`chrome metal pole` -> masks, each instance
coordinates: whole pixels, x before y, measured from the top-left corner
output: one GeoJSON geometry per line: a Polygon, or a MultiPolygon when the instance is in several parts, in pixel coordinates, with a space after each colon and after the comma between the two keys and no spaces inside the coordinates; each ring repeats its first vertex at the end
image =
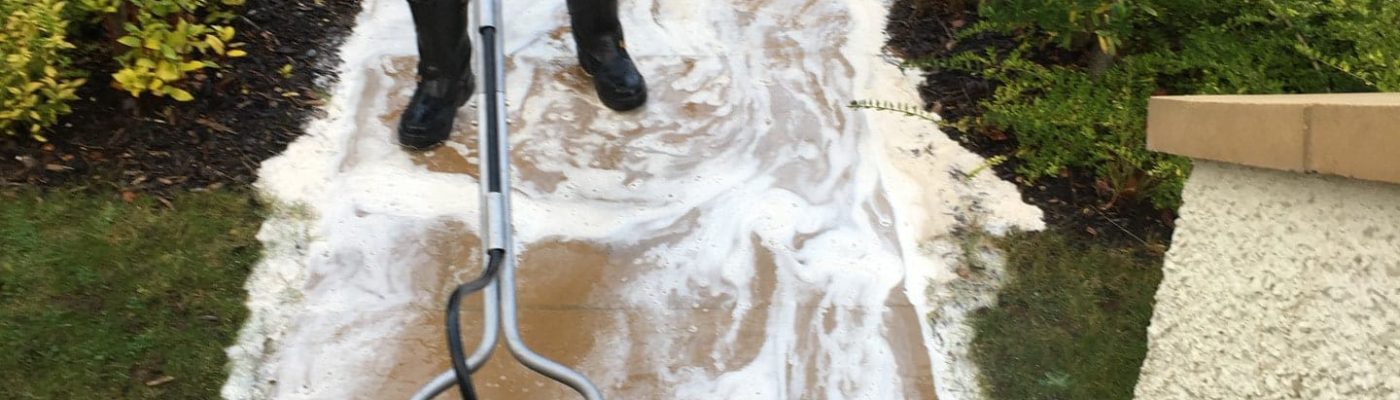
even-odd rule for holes
{"type": "MultiPolygon", "coordinates": [[[[477,0],[478,33],[481,40],[481,59],[484,87],[478,121],[478,155],[481,180],[481,221],[484,261],[489,260],[489,251],[504,250],[503,264],[495,282],[485,289],[483,339],[466,363],[474,373],[489,358],[497,340],[499,320],[504,331],[508,348],[518,361],[538,373],[565,384],[584,396],[586,400],[603,400],[601,393],[586,376],[531,350],[520,335],[515,288],[516,255],[512,236],[510,200],[510,170],[508,132],[505,98],[505,58],[501,30],[502,12],[500,0],[477,0]]],[[[453,371],[449,370],[435,378],[414,395],[413,400],[427,400],[445,391],[457,382],[453,371]]]]}
{"type": "Polygon", "coordinates": [[[537,372],[569,386],[589,400],[602,400],[601,394],[593,383],[584,375],[531,350],[521,337],[519,330],[515,286],[516,256],[511,229],[509,148],[505,107],[505,70],[504,41],[501,33],[502,13],[500,0],[478,0],[480,7],[477,15],[483,43],[483,62],[487,77],[485,103],[495,107],[483,107],[483,113],[494,111],[495,145],[499,156],[495,159],[498,174],[494,177],[499,179],[499,191],[489,194],[498,196],[487,211],[498,214],[496,221],[501,225],[492,225],[493,230],[489,236],[501,240],[495,243],[505,249],[505,259],[497,282],[500,286],[500,312],[508,348],[521,363],[537,372]]]}
{"type": "MultiPolygon", "coordinates": [[[[499,337],[499,323],[498,284],[494,282],[484,289],[482,337],[476,348],[466,361],[470,370],[475,373],[483,366],[493,353],[499,337]]],[[[456,375],[450,368],[445,372],[440,374],[414,394],[410,400],[429,400],[446,391],[456,384],[456,375]]],[[[483,259],[483,269],[488,261],[483,259]]]]}
{"type": "Polygon", "coordinates": [[[514,285],[515,264],[512,252],[508,252],[508,256],[502,269],[498,281],[505,290],[500,291],[503,326],[507,345],[509,349],[521,363],[533,370],[552,379],[565,384],[584,396],[588,400],[603,400],[602,395],[593,383],[584,375],[561,364],[536,353],[530,349],[520,336],[517,318],[514,285]]]}

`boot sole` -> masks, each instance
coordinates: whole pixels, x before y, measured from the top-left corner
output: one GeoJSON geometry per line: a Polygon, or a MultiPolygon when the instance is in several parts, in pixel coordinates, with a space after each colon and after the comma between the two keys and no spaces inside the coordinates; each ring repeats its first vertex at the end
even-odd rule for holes
{"type": "MultiPolygon", "coordinates": [[[[620,98],[607,98],[600,95],[599,98],[604,105],[615,111],[622,112],[631,111],[639,108],[647,102],[648,98],[646,90],[632,96],[620,98]]],[[[598,91],[597,86],[594,91],[598,91]]]]}
{"type": "Polygon", "coordinates": [[[609,97],[603,95],[603,89],[599,84],[593,71],[586,64],[580,65],[584,71],[594,82],[595,93],[603,104],[614,111],[623,112],[634,110],[645,104],[648,99],[645,82],[643,82],[643,90],[638,93],[631,96],[616,98],[609,97]]]}
{"type": "Polygon", "coordinates": [[[400,134],[398,137],[398,146],[415,151],[424,151],[433,149],[442,145],[449,138],[430,138],[421,136],[400,134]]]}

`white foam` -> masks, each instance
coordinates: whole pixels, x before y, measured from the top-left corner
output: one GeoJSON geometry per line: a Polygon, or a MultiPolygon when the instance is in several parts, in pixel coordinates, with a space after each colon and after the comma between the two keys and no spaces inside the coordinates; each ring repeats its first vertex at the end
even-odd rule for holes
{"type": "MultiPolygon", "coordinates": [[[[591,95],[554,82],[560,61],[572,58],[572,43],[549,36],[566,21],[563,1],[506,3],[506,41],[513,68],[508,77],[515,164],[560,179],[556,183],[517,175],[515,205],[517,240],[523,246],[554,237],[635,249],[651,269],[628,280],[622,299],[638,313],[688,326],[676,305],[700,304],[718,296],[735,300],[728,313],[737,321],[760,311],[766,318],[759,352],[740,365],[716,355],[707,363],[677,365],[664,358],[677,343],[665,335],[633,341],[628,331],[600,335],[588,362],[608,372],[593,378],[607,387],[622,385],[629,374],[655,373],[671,392],[655,397],[676,399],[899,398],[905,394],[892,344],[886,339],[884,310],[891,290],[903,290],[922,316],[942,305],[924,296],[926,285],[949,282],[956,259],[918,251],[921,244],[956,227],[952,214],[975,202],[982,223],[994,230],[1040,228],[1039,211],[1022,204],[1013,186],[987,174],[965,182],[951,172],[972,170],[983,162],[922,122],[891,114],[847,109],[843,104],[856,98],[916,103],[917,76],[905,75],[881,54],[886,2],[878,0],[778,0],[730,3],[694,0],[639,0],[622,2],[629,47],[653,85],[654,101],[641,114],[617,114],[603,109],[591,95]],[[772,254],[773,296],[755,299],[759,254],[772,254]],[[619,360],[640,353],[653,361],[626,365],[619,360]]],[[[392,129],[379,120],[394,93],[367,85],[392,82],[387,57],[413,55],[414,43],[405,1],[367,0],[358,25],[340,53],[345,62],[326,117],[316,121],[284,154],[265,163],[257,187],[278,203],[303,205],[309,215],[275,214],[259,234],[270,251],[248,282],[252,317],[229,352],[235,368],[222,393],[227,398],[349,398],[379,383],[365,373],[395,356],[382,343],[404,326],[408,305],[426,298],[408,285],[421,253],[433,250],[424,238],[452,223],[476,231],[476,180],[469,175],[430,172],[392,144],[392,129]]],[[[957,323],[932,325],[920,318],[941,399],[976,396],[971,367],[946,337],[964,334],[957,323]]],[[[743,342],[737,323],[717,339],[719,348],[743,342]]],[[[437,151],[468,152],[457,144],[437,151]]]]}

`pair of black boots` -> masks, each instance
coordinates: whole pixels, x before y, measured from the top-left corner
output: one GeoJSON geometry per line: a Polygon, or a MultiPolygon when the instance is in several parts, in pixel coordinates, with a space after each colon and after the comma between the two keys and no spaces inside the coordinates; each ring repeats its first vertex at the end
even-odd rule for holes
{"type": "MultiPolygon", "coordinates": [[[[450,136],[457,109],[464,105],[475,89],[470,63],[471,46],[467,28],[467,0],[409,0],[416,30],[420,59],[418,69],[420,81],[411,101],[400,121],[399,140],[403,146],[421,150],[437,146],[450,136]]],[[[636,109],[646,102],[646,83],[626,51],[618,18],[616,0],[567,0],[580,64],[593,78],[599,99],[609,108],[620,111],[636,109]]]]}

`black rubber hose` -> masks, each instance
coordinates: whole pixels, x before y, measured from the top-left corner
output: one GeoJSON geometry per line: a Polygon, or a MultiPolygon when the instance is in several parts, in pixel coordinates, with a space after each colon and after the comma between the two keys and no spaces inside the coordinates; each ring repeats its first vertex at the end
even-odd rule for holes
{"type": "Polygon", "coordinates": [[[488,261],[485,269],[478,278],[460,285],[455,289],[449,299],[446,318],[447,341],[452,364],[457,380],[459,390],[464,400],[478,400],[470,379],[471,371],[467,365],[460,333],[460,303],[463,298],[483,289],[493,281],[503,261],[505,253],[503,249],[493,249],[488,251],[488,261]]]}
{"type": "Polygon", "coordinates": [[[498,98],[500,94],[496,85],[498,77],[501,72],[496,69],[497,58],[496,37],[497,31],[492,27],[484,27],[479,30],[483,50],[481,54],[484,73],[485,91],[483,95],[483,104],[485,108],[486,126],[488,130],[486,137],[487,144],[484,165],[487,178],[488,190],[492,192],[502,192],[503,174],[501,170],[500,140],[504,139],[499,131],[499,127],[501,112],[498,108],[499,104],[498,98]]]}
{"type": "MultiPolygon", "coordinates": [[[[504,249],[492,249],[487,252],[488,259],[486,268],[478,278],[460,285],[454,290],[449,300],[447,308],[446,325],[448,345],[452,364],[461,396],[465,400],[478,400],[470,379],[471,372],[468,366],[460,333],[460,304],[462,299],[488,286],[495,278],[505,256],[504,249]]],[[[485,125],[487,130],[484,179],[489,191],[498,193],[502,190],[503,178],[500,168],[500,143],[498,99],[499,94],[496,87],[499,72],[496,68],[497,53],[495,37],[497,33],[493,27],[482,27],[480,31],[483,48],[482,55],[486,86],[484,102],[487,120],[485,125]]]]}

